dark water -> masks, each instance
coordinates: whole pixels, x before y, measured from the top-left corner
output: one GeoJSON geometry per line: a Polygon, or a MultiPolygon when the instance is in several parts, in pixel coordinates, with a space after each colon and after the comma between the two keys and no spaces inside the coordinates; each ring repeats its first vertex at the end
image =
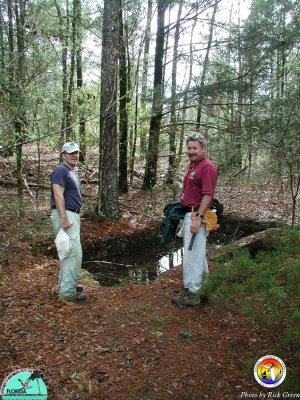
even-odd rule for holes
{"type": "Polygon", "coordinates": [[[183,252],[183,248],[181,247],[175,249],[171,248],[167,249],[164,247],[150,247],[147,244],[147,247],[142,249],[138,249],[134,252],[115,255],[101,260],[91,260],[83,262],[83,268],[86,269],[93,274],[94,278],[103,286],[113,286],[128,282],[139,284],[148,284],[152,282],[162,273],[167,271],[172,268],[175,268],[182,263],[183,252]]]}
{"type": "MultiPolygon", "coordinates": [[[[152,282],[161,274],[171,269],[181,265],[183,256],[182,239],[177,238],[174,246],[174,242],[167,246],[163,246],[159,244],[159,237],[156,241],[152,239],[141,244],[133,250],[129,251],[123,250],[122,253],[115,254],[111,254],[105,257],[89,259],[87,254],[83,263],[83,268],[91,272],[96,280],[103,286],[115,286],[126,283],[144,284],[148,284],[152,282]]],[[[232,220],[223,218],[220,222],[222,227],[217,231],[210,234],[207,247],[208,252],[222,245],[271,227],[275,224],[265,223],[261,223],[254,221],[248,221],[232,220]]],[[[132,248],[132,242],[130,247],[132,248]]]]}

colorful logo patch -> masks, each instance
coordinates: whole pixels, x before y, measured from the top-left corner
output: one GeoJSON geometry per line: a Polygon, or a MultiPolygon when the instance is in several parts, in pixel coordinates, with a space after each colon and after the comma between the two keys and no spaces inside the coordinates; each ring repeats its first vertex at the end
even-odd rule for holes
{"type": "Polygon", "coordinates": [[[11,400],[13,399],[18,400],[29,399],[27,398],[38,400],[47,400],[47,389],[42,379],[44,376],[43,372],[39,370],[27,369],[19,369],[9,374],[2,384],[0,393],[2,397],[2,400],[11,400]]]}
{"type": "Polygon", "coordinates": [[[283,361],[279,358],[270,354],[259,359],[256,363],[254,369],[254,374],[255,378],[260,385],[271,388],[280,385],[284,380],[286,376],[286,367],[283,361]]]}

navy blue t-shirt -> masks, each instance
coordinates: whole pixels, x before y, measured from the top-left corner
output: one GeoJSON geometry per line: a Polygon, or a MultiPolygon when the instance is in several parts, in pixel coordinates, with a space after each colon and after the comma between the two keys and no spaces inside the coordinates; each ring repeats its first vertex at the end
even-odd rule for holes
{"type": "Polygon", "coordinates": [[[63,163],[55,168],[51,175],[51,207],[55,208],[55,202],[52,188],[52,184],[59,184],[65,188],[64,192],[65,206],[66,209],[72,209],[70,210],[80,209],[82,205],[81,191],[81,187],[80,182],[76,174],[70,167],[63,163]]]}

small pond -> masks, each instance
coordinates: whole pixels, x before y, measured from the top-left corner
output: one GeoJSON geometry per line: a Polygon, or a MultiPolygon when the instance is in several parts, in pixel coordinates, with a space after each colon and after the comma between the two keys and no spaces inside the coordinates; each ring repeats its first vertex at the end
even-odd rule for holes
{"type": "Polygon", "coordinates": [[[86,269],[93,274],[94,278],[103,286],[113,286],[128,282],[131,282],[139,284],[147,284],[152,282],[162,273],[181,264],[183,255],[183,248],[181,247],[174,249],[168,249],[160,247],[148,247],[149,245],[145,244],[145,248],[137,248],[134,252],[118,254],[113,255],[100,260],[89,260],[83,262],[83,268],[86,269]]]}
{"type": "MultiPolygon", "coordinates": [[[[175,242],[168,245],[160,245],[159,233],[156,229],[151,237],[146,236],[141,240],[136,242],[136,247],[134,244],[135,239],[129,240],[127,245],[123,243],[122,245],[110,243],[105,252],[103,252],[103,244],[97,255],[97,248],[93,248],[92,253],[85,249],[84,253],[83,268],[89,271],[102,286],[117,286],[125,283],[148,284],[152,282],[161,274],[182,264],[183,254],[182,239],[176,238],[175,242]]],[[[236,220],[224,218],[220,221],[221,227],[218,231],[211,233],[208,239],[207,252],[223,245],[241,238],[274,226],[274,223],[261,223],[254,221],[236,220]]]]}

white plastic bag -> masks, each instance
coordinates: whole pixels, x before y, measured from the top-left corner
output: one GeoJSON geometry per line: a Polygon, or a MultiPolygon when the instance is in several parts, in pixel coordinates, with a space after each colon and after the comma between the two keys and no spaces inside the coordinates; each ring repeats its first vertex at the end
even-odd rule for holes
{"type": "Polygon", "coordinates": [[[65,231],[61,228],[56,237],[55,242],[56,247],[60,261],[61,261],[69,255],[71,247],[71,242],[69,237],[65,231]]]}

